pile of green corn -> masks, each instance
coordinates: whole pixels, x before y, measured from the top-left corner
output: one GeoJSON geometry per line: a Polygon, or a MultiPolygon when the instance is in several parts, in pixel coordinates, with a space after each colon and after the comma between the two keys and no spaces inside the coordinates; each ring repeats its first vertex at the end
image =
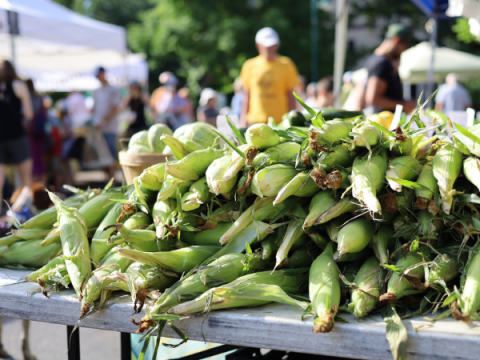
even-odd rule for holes
{"type": "Polygon", "coordinates": [[[307,107],[311,117],[312,126],[274,129],[264,123],[252,126],[243,134],[232,126],[236,139],[227,139],[206,123],[187,124],[171,134],[164,132],[158,139],[173,155],[169,161],[147,168],[130,186],[78,194],[64,201],[50,193],[55,206],[28,221],[0,241],[0,266],[42,267],[28,276],[27,280],[40,283],[45,294],[64,287],[73,287],[81,302],[81,317],[99,310],[115,290],[130,292],[137,313],[146,303],[146,313],[138,324],[140,332],[150,332],[187,315],[221,309],[257,306],[273,302],[299,307],[299,315],[313,316],[315,332],[332,332],[337,312],[351,312],[357,319],[388,308],[402,318],[415,315],[436,314],[434,320],[450,316],[466,322],[479,318],[480,300],[480,244],[476,236],[480,231],[480,161],[480,125],[455,130],[443,114],[431,111],[432,123],[424,124],[419,118],[420,106],[411,118],[392,132],[362,117],[324,121],[321,114],[307,107]],[[431,139],[425,135],[433,129],[436,134],[431,139]]]}

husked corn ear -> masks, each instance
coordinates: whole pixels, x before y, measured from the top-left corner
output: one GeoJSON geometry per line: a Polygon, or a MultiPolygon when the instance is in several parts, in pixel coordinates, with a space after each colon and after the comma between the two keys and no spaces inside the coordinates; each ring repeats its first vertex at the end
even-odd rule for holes
{"type": "Polygon", "coordinates": [[[251,186],[253,193],[262,198],[265,196],[276,196],[283,186],[292,180],[296,176],[297,172],[293,166],[286,164],[276,164],[263,168],[254,175],[251,186]]]}
{"type": "Polygon", "coordinates": [[[415,189],[415,194],[417,197],[417,208],[421,210],[428,208],[428,204],[433,197],[435,193],[439,194],[439,189],[437,181],[433,173],[432,162],[429,162],[423,166],[420,172],[420,174],[417,180],[417,183],[426,187],[431,190],[421,189],[415,189]]]}
{"type": "MultiPolygon", "coordinates": [[[[412,157],[408,156],[403,156],[393,159],[389,164],[386,173],[387,178],[399,179],[408,180],[415,180],[419,175],[422,166],[418,160],[412,157]]],[[[391,179],[387,179],[390,186],[394,191],[401,192],[402,190],[402,185],[391,179]]]]}
{"type": "Polygon", "coordinates": [[[38,268],[43,266],[49,262],[52,259],[61,253],[61,244],[53,244],[48,246],[42,247],[39,246],[42,240],[39,240],[27,240],[15,243],[7,247],[0,251],[0,262],[6,265],[22,265],[29,268],[38,268]]]}
{"type": "Polygon", "coordinates": [[[367,247],[373,237],[375,228],[373,222],[374,221],[369,221],[364,218],[359,218],[349,222],[341,228],[338,234],[338,246],[337,251],[334,256],[334,259],[340,258],[342,254],[349,253],[355,253],[360,251],[367,247]]]}
{"type": "Polygon", "coordinates": [[[182,197],[182,211],[192,211],[199,208],[201,205],[211,201],[212,195],[209,190],[206,177],[202,177],[191,185],[188,192],[185,192],[182,197]]]}
{"type": "Polygon", "coordinates": [[[446,144],[437,150],[432,164],[433,172],[438,184],[443,203],[443,210],[446,214],[450,214],[453,198],[456,193],[453,188],[455,180],[457,179],[460,174],[462,167],[463,154],[451,144],[446,144]]]}
{"type": "Polygon", "coordinates": [[[252,145],[260,150],[264,150],[268,148],[280,144],[280,139],[276,132],[272,128],[266,124],[255,124],[248,128],[245,134],[245,138],[248,144],[252,145]]]}
{"type": "Polygon", "coordinates": [[[348,306],[348,311],[355,315],[358,319],[365,316],[374,309],[379,298],[382,284],[383,275],[384,273],[377,258],[373,256],[368,258],[359,270],[354,280],[357,287],[352,292],[351,301],[348,306]]]}
{"type": "Polygon", "coordinates": [[[462,311],[463,315],[469,318],[478,312],[480,308],[480,242],[477,242],[471,252],[470,258],[467,265],[467,274],[464,287],[463,288],[461,299],[463,304],[462,311]]]}
{"type": "Polygon", "coordinates": [[[317,163],[318,167],[323,168],[327,173],[333,170],[334,165],[339,165],[343,167],[347,167],[351,165],[353,161],[352,153],[343,145],[337,145],[330,150],[333,152],[321,152],[318,156],[317,163]]]}
{"type": "Polygon", "coordinates": [[[339,306],[341,295],[341,289],[339,271],[333,259],[335,244],[330,242],[322,253],[316,259],[312,264],[310,268],[309,281],[309,295],[315,315],[314,326],[314,331],[325,333],[330,332],[333,328],[333,322],[339,306]]]}
{"type": "Polygon", "coordinates": [[[117,252],[122,256],[147,265],[160,267],[180,273],[190,270],[207,259],[218,251],[221,248],[217,246],[191,246],[188,247],[168,252],[145,252],[123,248],[117,248],[117,252]]]}
{"type": "Polygon", "coordinates": [[[279,191],[274,201],[275,205],[281,202],[287,198],[291,196],[304,197],[310,197],[314,195],[320,191],[320,189],[312,179],[307,172],[300,172],[291,180],[282,187],[279,191]]]}
{"type": "Polygon", "coordinates": [[[237,175],[231,177],[226,181],[224,180],[225,174],[229,166],[232,162],[232,157],[227,155],[217,159],[212,162],[206,171],[206,180],[209,188],[211,192],[217,195],[221,194],[225,194],[229,192],[234,188],[237,181],[237,175]]]}
{"type": "Polygon", "coordinates": [[[379,154],[371,157],[370,161],[366,158],[357,157],[354,161],[352,169],[352,193],[353,197],[359,200],[373,213],[381,213],[381,206],[376,196],[377,192],[381,190],[383,187],[387,165],[387,158],[385,152],[379,154]]]}
{"type": "Polygon", "coordinates": [[[207,169],[214,160],[223,156],[223,151],[214,149],[207,149],[203,150],[199,150],[189,154],[182,159],[175,162],[169,162],[166,166],[166,173],[180,180],[187,181],[193,181],[197,180],[204,175],[207,169]]]}

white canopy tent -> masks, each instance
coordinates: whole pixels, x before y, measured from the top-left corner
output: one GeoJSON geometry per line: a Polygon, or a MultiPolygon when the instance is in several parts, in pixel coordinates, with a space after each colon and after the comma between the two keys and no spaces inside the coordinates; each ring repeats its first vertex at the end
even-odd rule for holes
{"type": "Polygon", "coordinates": [[[126,45],[126,33],[124,28],[108,24],[82,16],[59,5],[49,0],[0,0],[0,58],[14,59],[17,70],[20,75],[31,77],[40,85],[39,90],[86,90],[98,87],[98,83],[93,77],[93,69],[100,65],[106,68],[111,77],[115,79],[122,79],[123,83],[133,79],[144,83],[148,76],[148,69],[143,54],[129,54],[126,45]],[[18,35],[11,35],[8,17],[9,12],[17,12],[18,20],[18,35]]]}
{"type": "MultiPolygon", "coordinates": [[[[458,74],[462,77],[475,76],[480,76],[480,57],[448,48],[442,47],[435,47],[433,70],[435,82],[443,82],[447,74],[454,72],[458,74]]],[[[403,81],[407,81],[413,84],[428,82],[428,74],[432,52],[432,48],[428,42],[423,42],[402,53],[399,68],[399,75],[403,81]]]]}

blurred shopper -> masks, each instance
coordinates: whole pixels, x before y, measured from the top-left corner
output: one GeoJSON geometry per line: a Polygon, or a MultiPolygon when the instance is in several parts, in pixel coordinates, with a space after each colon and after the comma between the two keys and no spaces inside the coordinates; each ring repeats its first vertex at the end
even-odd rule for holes
{"type": "Polygon", "coordinates": [[[362,111],[365,107],[365,93],[367,85],[368,77],[368,73],[366,69],[363,69],[352,74],[352,88],[345,102],[342,107],[342,109],[350,111],[362,111]]]}
{"type": "Polygon", "coordinates": [[[332,107],[334,103],[334,81],[332,76],[328,76],[321,79],[317,84],[317,100],[316,107],[332,107]]]}
{"type": "Polygon", "coordinates": [[[198,121],[208,123],[216,127],[216,120],[219,113],[217,106],[217,92],[210,88],[206,88],[202,90],[199,102],[199,107],[197,110],[197,117],[198,121]]]}
{"type": "Polygon", "coordinates": [[[342,85],[340,93],[340,105],[342,109],[347,100],[350,93],[354,87],[352,79],[353,73],[350,71],[346,71],[348,72],[345,72],[342,78],[342,85]]]}
{"type": "Polygon", "coordinates": [[[69,94],[66,99],[65,105],[69,116],[72,122],[74,127],[81,127],[86,125],[92,118],[91,113],[88,109],[86,105],[86,99],[84,95],[78,91],[74,91],[69,94]]]}
{"type": "Polygon", "coordinates": [[[72,122],[68,113],[66,102],[66,100],[58,100],[55,106],[56,110],[56,117],[49,117],[50,136],[52,143],[49,152],[49,157],[51,168],[55,175],[54,178],[55,190],[61,192],[65,190],[62,187],[63,184],[72,184],[72,179],[69,161],[66,155],[71,147],[73,141],[72,132],[72,122]]]}
{"type": "MultiPolygon", "coordinates": [[[[117,159],[117,147],[116,145],[118,129],[118,115],[121,104],[121,95],[119,89],[109,84],[106,78],[106,70],[102,67],[98,67],[95,72],[96,77],[101,82],[101,87],[95,90],[93,96],[94,100],[93,115],[93,124],[98,130],[102,132],[104,138],[107,144],[113,159],[117,159]]],[[[108,176],[113,179],[115,171],[116,164],[114,163],[107,168],[108,176]]]]}
{"type": "Polygon", "coordinates": [[[30,186],[32,182],[32,162],[30,156],[27,134],[22,123],[25,120],[30,121],[33,117],[33,112],[29,92],[26,84],[18,79],[16,72],[12,64],[6,60],[0,60],[0,164],[0,210],[2,209],[3,203],[3,190],[5,179],[5,164],[13,164],[18,166],[22,186],[30,186]]]}
{"type": "Polygon", "coordinates": [[[154,90],[150,98],[150,107],[152,111],[153,115],[153,118],[156,119],[157,118],[156,109],[157,104],[159,103],[163,95],[166,91],[166,87],[165,85],[169,78],[173,76],[174,76],[172,72],[168,71],[165,71],[160,74],[158,80],[159,78],[159,82],[160,86],[158,88],[154,90]]]}
{"type": "Polygon", "coordinates": [[[239,76],[238,78],[236,78],[233,84],[234,94],[231,101],[231,105],[230,114],[232,115],[236,115],[240,119],[242,108],[243,99],[244,99],[242,80],[239,76]]]}
{"type": "MultiPolygon", "coordinates": [[[[307,97],[306,88],[307,84],[306,83],[306,79],[304,76],[300,75],[298,77],[298,82],[296,86],[294,87],[293,91],[304,101],[305,101],[307,97]]],[[[296,102],[296,109],[301,111],[303,108],[301,104],[297,101],[296,102]]]]}
{"type": "Polygon", "coordinates": [[[178,95],[182,98],[186,100],[187,106],[185,113],[188,116],[189,122],[193,122],[195,118],[193,102],[190,99],[190,91],[188,88],[184,87],[178,90],[178,95]]]}
{"type": "Polygon", "coordinates": [[[298,74],[297,69],[293,62],[287,57],[278,55],[277,52],[280,42],[277,32],[271,28],[267,27],[258,31],[255,38],[256,46],[260,56],[247,60],[244,64],[241,71],[241,77],[244,89],[244,97],[242,105],[241,119],[240,126],[245,127],[255,123],[267,123],[268,117],[272,117],[279,123],[282,119],[282,115],[296,108],[296,101],[292,93],[293,89],[298,83],[298,74]]]}
{"type": "Polygon", "coordinates": [[[145,106],[147,106],[149,101],[148,95],[142,93],[141,85],[137,81],[133,81],[129,87],[129,94],[124,100],[124,107],[131,111],[134,116],[133,122],[129,124],[127,131],[127,137],[131,137],[136,133],[143,130],[148,129],[146,122],[145,111],[145,106]]]}
{"type": "Polygon", "coordinates": [[[412,111],[416,105],[414,101],[404,101],[402,84],[398,75],[394,68],[394,63],[400,59],[401,53],[410,47],[413,40],[413,35],[410,28],[402,24],[393,24],[389,26],[385,39],[366,62],[366,67],[368,71],[368,79],[366,89],[365,100],[367,107],[364,111],[368,114],[380,112],[385,110],[394,111],[397,104],[403,105],[403,110],[408,113],[412,111]]]}
{"type": "Polygon", "coordinates": [[[317,102],[317,83],[313,82],[312,82],[308,84],[306,88],[306,97],[305,102],[308,106],[313,107],[315,107],[317,102]]]}
{"type": "Polygon", "coordinates": [[[157,115],[157,122],[163,123],[167,125],[174,131],[179,127],[190,122],[189,116],[187,115],[188,109],[188,104],[185,98],[180,97],[177,91],[178,81],[176,77],[172,74],[167,80],[165,84],[165,91],[160,98],[159,102],[155,105],[155,112],[157,115]]]}
{"type": "Polygon", "coordinates": [[[44,100],[42,96],[36,92],[33,81],[29,78],[26,83],[30,96],[33,112],[33,117],[28,125],[28,129],[30,148],[30,152],[33,164],[32,174],[33,172],[33,182],[41,183],[46,186],[47,182],[47,175],[46,160],[45,158],[47,150],[46,144],[47,140],[46,127],[48,116],[47,109],[44,105],[44,100]]]}
{"type": "Polygon", "coordinates": [[[458,75],[453,73],[447,75],[445,84],[441,85],[435,98],[436,104],[435,109],[443,112],[456,111],[465,111],[467,108],[472,106],[472,101],[470,95],[468,91],[465,87],[458,83],[458,75]]]}

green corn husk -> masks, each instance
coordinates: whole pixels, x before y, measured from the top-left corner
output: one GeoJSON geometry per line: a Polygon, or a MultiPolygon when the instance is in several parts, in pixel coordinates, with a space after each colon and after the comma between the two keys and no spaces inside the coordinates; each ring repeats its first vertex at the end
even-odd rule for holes
{"type": "Polygon", "coordinates": [[[364,159],[357,157],[354,161],[352,169],[352,193],[353,197],[359,200],[372,212],[381,214],[381,206],[376,196],[377,192],[383,188],[387,165],[387,159],[386,154],[383,152],[377,155],[372,156],[370,161],[366,158],[364,159]]]}
{"type": "MultiPolygon", "coordinates": [[[[452,133],[457,143],[460,142],[463,149],[466,150],[465,153],[470,153],[476,156],[480,156],[480,145],[471,139],[457,131],[452,133]]],[[[479,137],[480,135],[480,124],[476,124],[465,129],[473,135],[479,137]]]]}
{"type": "Polygon", "coordinates": [[[478,312],[480,308],[480,279],[480,242],[477,243],[472,250],[469,260],[467,264],[465,285],[464,285],[461,297],[462,303],[462,310],[463,316],[470,318],[478,312]]]}
{"type": "Polygon", "coordinates": [[[118,202],[114,200],[125,199],[127,194],[128,194],[132,191],[132,187],[127,187],[127,189],[123,188],[117,188],[105,191],[87,202],[78,210],[85,222],[87,229],[100,226],[99,225],[114,206],[118,202]]]}
{"type": "Polygon", "coordinates": [[[270,147],[263,152],[257,154],[252,163],[253,166],[258,166],[264,159],[268,157],[268,160],[272,161],[276,161],[289,160],[294,159],[297,155],[300,149],[300,145],[296,143],[292,142],[285,142],[274,146],[270,147]]]}
{"type": "MultiPolygon", "coordinates": [[[[410,252],[405,255],[401,256],[395,265],[398,268],[402,270],[402,272],[393,272],[392,275],[388,281],[387,288],[387,293],[381,296],[380,300],[385,301],[389,303],[393,303],[397,300],[406,295],[416,293],[414,285],[405,277],[404,271],[409,268],[429,260],[430,251],[428,247],[422,247],[416,252],[410,252]]],[[[423,279],[425,274],[424,267],[420,265],[409,271],[408,276],[419,280],[423,279]]]]}
{"type": "Polygon", "coordinates": [[[149,167],[142,172],[138,177],[139,184],[143,187],[149,190],[154,191],[159,191],[165,178],[165,171],[166,163],[160,163],[149,167]]]}
{"type": "Polygon", "coordinates": [[[175,250],[168,252],[145,252],[123,248],[118,248],[117,251],[120,255],[141,263],[152,266],[156,266],[180,273],[189,271],[216,253],[221,248],[217,246],[191,246],[184,248],[175,250]]]}
{"type": "Polygon", "coordinates": [[[18,237],[23,240],[32,240],[36,239],[45,238],[50,233],[50,229],[20,229],[16,230],[12,230],[12,234],[18,237]]]}
{"type": "Polygon", "coordinates": [[[182,159],[186,156],[191,152],[183,142],[177,139],[170,135],[166,134],[161,137],[161,141],[163,141],[171,150],[173,154],[173,155],[177,161],[182,159]]]}
{"type": "MultiPolygon", "coordinates": [[[[417,183],[426,187],[431,190],[430,191],[423,189],[415,189],[415,194],[417,198],[417,208],[421,210],[428,208],[428,204],[433,197],[435,193],[439,194],[439,188],[436,180],[433,173],[432,162],[429,162],[422,167],[420,174],[417,180],[417,183]]],[[[465,175],[468,177],[465,170],[465,175]]]]}
{"type": "Polygon", "coordinates": [[[103,288],[108,285],[110,281],[106,281],[104,278],[116,271],[124,272],[133,261],[120,255],[112,249],[102,260],[100,265],[97,269],[93,271],[90,277],[83,288],[82,296],[81,317],[89,312],[93,304],[93,302],[99,299],[103,288]]]}
{"type": "Polygon", "coordinates": [[[276,196],[283,186],[292,180],[296,176],[297,172],[293,166],[286,164],[275,164],[260,170],[254,175],[251,186],[252,188],[252,192],[261,198],[265,196],[276,196]]]}
{"type": "Polygon", "coordinates": [[[225,244],[235,235],[252,223],[253,220],[262,221],[272,220],[283,211],[291,207],[296,202],[290,198],[275,206],[273,204],[274,197],[264,197],[264,198],[256,200],[254,204],[244,211],[237,219],[228,231],[220,238],[220,244],[225,244]]]}
{"type": "MultiPolygon", "coordinates": [[[[57,220],[57,209],[53,206],[43,211],[37,215],[31,218],[21,225],[19,229],[51,229],[54,224],[57,220]]],[[[89,200],[98,194],[96,191],[87,191],[87,192],[75,195],[64,200],[66,205],[70,207],[79,208],[88,200],[89,200]]]]}
{"type": "Polygon", "coordinates": [[[185,143],[190,142],[196,143],[204,148],[208,148],[214,144],[215,140],[218,136],[215,132],[216,128],[208,123],[200,122],[196,122],[184,125],[175,130],[173,137],[185,143]]]}
{"type": "Polygon", "coordinates": [[[306,309],[308,304],[294,299],[288,296],[287,293],[297,293],[304,288],[305,269],[291,269],[271,272],[270,271],[260,272],[243,276],[239,278],[231,283],[211,289],[207,291],[195,299],[175,306],[169,309],[168,313],[183,315],[205,311],[205,309],[217,310],[230,308],[260,306],[270,302],[277,302],[300,307],[306,309]]]}
{"type": "Polygon", "coordinates": [[[149,309],[148,314],[141,320],[147,327],[152,325],[152,317],[161,314],[166,313],[170,308],[183,302],[191,300],[211,288],[217,286],[233,281],[246,273],[245,265],[242,261],[244,255],[236,253],[226,255],[214,260],[210,265],[202,267],[195,273],[179,281],[162,295],[157,301],[153,307],[149,309]]]}
{"type": "Polygon", "coordinates": [[[166,145],[161,139],[162,135],[166,134],[167,135],[173,135],[172,131],[167,125],[163,124],[154,124],[149,128],[147,138],[149,146],[155,153],[161,154],[165,150],[166,145]]]}
{"type": "Polygon", "coordinates": [[[327,172],[333,170],[334,165],[339,165],[343,167],[347,167],[351,165],[353,161],[352,153],[343,145],[337,145],[330,150],[334,152],[321,152],[318,157],[316,163],[318,167],[323,169],[327,172]]]}
{"type": "Polygon", "coordinates": [[[316,318],[314,321],[314,329],[316,333],[320,332],[325,333],[330,332],[333,328],[333,322],[339,306],[341,295],[341,285],[339,271],[333,259],[333,255],[335,247],[334,243],[330,242],[321,255],[319,255],[310,267],[309,282],[309,295],[316,318]]]}
{"type": "Polygon", "coordinates": [[[338,237],[338,246],[337,251],[334,255],[334,259],[340,258],[341,255],[347,253],[355,253],[360,251],[367,247],[374,235],[375,227],[372,221],[369,221],[364,218],[358,218],[348,223],[339,230],[338,237]]]}
{"type": "Polygon", "coordinates": [[[116,236],[110,239],[109,242],[112,245],[116,245],[124,243],[128,243],[135,249],[141,251],[152,252],[159,251],[157,243],[157,239],[156,232],[151,230],[143,229],[145,230],[131,230],[126,228],[124,224],[117,224],[109,226],[115,228],[120,234],[120,236],[116,236]]]}
{"type": "Polygon", "coordinates": [[[21,238],[17,236],[12,234],[13,235],[10,235],[0,238],[0,246],[8,246],[17,242],[22,241],[22,239],[21,238]]]}
{"type": "Polygon", "coordinates": [[[303,226],[306,228],[325,223],[345,213],[356,211],[359,207],[354,203],[351,197],[347,196],[337,201],[334,191],[326,190],[317,194],[313,197],[309,207],[309,213],[306,218],[303,226]]]}
{"type": "Polygon", "coordinates": [[[402,140],[398,140],[394,137],[389,138],[383,145],[384,148],[388,148],[394,154],[400,156],[402,155],[416,157],[413,155],[415,155],[413,151],[413,142],[411,137],[407,136],[407,138],[402,140]]]}
{"type": "Polygon", "coordinates": [[[184,193],[182,197],[182,202],[181,206],[183,211],[192,211],[197,209],[203,204],[207,203],[212,199],[212,195],[209,190],[206,177],[202,177],[191,185],[188,192],[184,193]]]}
{"type": "Polygon", "coordinates": [[[376,145],[380,139],[380,131],[374,126],[366,122],[358,127],[353,131],[361,136],[354,135],[354,145],[361,147],[366,147],[367,145],[372,146],[376,145]]]}
{"type": "Polygon", "coordinates": [[[146,153],[151,154],[149,153],[154,153],[152,149],[151,150],[149,146],[137,145],[139,144],[135,144],[128,147],[127,154],[137,154],[146,153]]]}
{"type": "Polygon", "coordinates": [[[50,198],[57,208],[62,248],[68,273],[73,287],[79,297],[81,294],[81,285],[88,280],[91,274],[91,267],[90,252],[87,234],[87,228],[86,223],[79,210],[67,207],[55,194],[49,193],[50,198]]]}
{"type": "Polygon", "coordinates": [[[314,150],[318,150],[318,147],[331,147],[342,140],[342,139],[349,138],[349,135],[353,128],[353,124],[348,121],[332,120],[324,123],[321,129],[313,128],[309,133],[310,148],[314,150]]]}
{"type": "Polygon", "coordinates": [[[463,265],[463,262],[455,256],[445,253],[437,256],[433,261],[433,263],[430,267],[426,284],[429,286],[439,283],[444,284],[452,280],[458,276],[463,265]]]}
{"type": "Polygon", "coordinates": [[[269,234],[265,239],[261,241],[262,257],[263,260],[267,260],[270,259],[273,254],[277,251],[279,247],[276,241],[277,235],[278,234],[269,234]]]}
{"type": "Polygon", "coordinates": [[[304,197],[310,197],[314,195],[320,191],[320,189],[312,179],[307,172],[300,172],[290,181],[283,186],[278,193],[274,201],[275,205],[282,202],[287,198],[291,196],[304,197]]]}
{"type": "Polygon", "coordinates": [[[232,225],[231,223],[218,223],[214,229],[210,229],[204,230],[200,232],[196,232],[182,231],[180,236],[180,240],[190,245],[218,245],[220,239],[228,230],[232,225]]]}
{"type": "Polygon", "coordinates": [[[455,180],[457,179],[460,174],[462,167],[463,154],[451,144],[446,144],[437,150],[432,164],[433,172],[438,184],[443,203],[443,210],[446,214],[450,214],[453,198],[456,192],[453,188],[455,180]]]}
{"type": "Polygon", "coordinates": [[[209,188],[211,192],[217,195],[221,194],[225,194],[231,191],[235,187],[237,180],[238,176],[237,175],[230,177],[230,179],[226,181],[224,179],[225,174],[228,168],[232,162],[232,157],[227,155],[213,161],[206,171],[206,180],[209,188]]]}
{"type": "Polygon", "coordinates": [[[27,240],[15,243],[7,247],[0,251],[0,262],[5,265],[21,265],[30,268],[38,268],[43,266],[56,256],[58,256],[61,251],[61,244],[53,244],[48,246],[42,247],[39,246],[42,240],[39,240],[27,240]]]}
{"type": "Polygon", "coordinates": [[[464,160],[463,164],[463,168],[465,176],[468,180],[480,190],[480,164],[479,159],[475,156],[469,156],[464,160]]]}
{"type": "Polygon", "coordinates": [[[165,227],[167,225],[171,225],[173,215],[177,207],[177,203],[175,199],[171,198],[170,199],[166,199],[162,201],[157,201],[154,206],[152,210],[152,214],[153,220],[155,225],[157,238],[161,239],[161,238],[165,237],[167,231],[165,227]]]}
{"type": "Polygon", "coordinates": [[[334,242],[338,242],[338,234],[340,230],[350,218],[349,215],[345,215],[336,218],[327,223],[325,229],[327,233],[330,240],[334,242]]]}
{"type": "Polygon", "coordinates": [[[250,144],[262,151],[268,148],[280,144],[280,139],[276,132],[272,128],[266,124],[255,124],[248,128],[245,134],[245,138],[248,144],[250,144]]]}
{"type": "Polygon", "coordinates": [[[130,138],[128,146],[129,150],[132,147],[139,146],[143,146],[149,148],[148,139],[148,130],[144,130],[136,133],[130,138]]]}
{"type": "Polygon", "coordinates": [[[70,285],[70,280],[63,255],[59,255],[48,262],[48,263],[38,270],[33,272],[23,279],[27,281],[36,283],[40,285],[42,293],[48,298],[48,291],[51,286],[55,286],[56,287],[61,286],[66,288],[70,285]]]}
{"type": "Polygon", "coordinates": [[[395,232],[397,236],[399,236],[408,242],[409,241],[415,236],[415,230],[416,232],[415,224],[412,223],[411,219],[406,216],[400,215],[394,219],[393,226],[395,232]]]}
{"type": "Polygon", "coordinates": [[[41,246],[46,246],[55,243],[61,243],[60,233],[60,229],[58,228],[54,228],[45,238],[40,245],[41,246]]]}
{"type": "MultiPolygon", "coordinates": [[[[244,168],[246,164],[246,160],[235,151],[233,151],[231,157],[231,162],[228,166],[224,173],[223,181],[227,181],[237,176],[238,173],[244,168]]],[[[259,151],[253,145],[247,144],[243,144],[239,146],[238,145],[238,149],[244,153],[248,157],[250,151],[259,151]]]]}
{"type": "Polygon", "coordinates": [[[34,271],[24,278],[24,280],[31,282],[37,283],[37,279],[41,278],[44,274],[55,268],[60,265],[65,265],[65,261],[63,256],[61,255],[52,259],[46,264],[39,269],[35,271],[34,271]]]}
{"type": "Polygon", "coordinates": [[[380,295],[380,292],[384,275],[384,272],[378,260],[374,255],[366,260],[358,272],[354,280],[356,287],[354,291],[352,291],[351,301],[348,306],[348,311],[352,313],[357,319],[361,318],[365,316],[374,309],[380,295]]]}
{"type": "Polygon", "coordinates": [[[335,260],[338,263],[354,262],[359,261],[363,261],[364,259],[369,258],[372,254],[372,249],[368,247],[367,247],[362,250],[358,252],[352,253],[345,253],[340,255],[340,257],[335,260]]]}
{"type": "Polygon", "coordinates": [[[175,197],[177,188],[179,188],[180,184],[184,185],[182,184],[188,183],[190,187],[193,182],[185,182],[168,175],[162,184],[162,186],[157,195],[157,202],[166,200],[167,199],[171,197],[175,197]]]}
{"type": "Polygon", "coordinates": [[[306,233],[315,245],[322,250],[324,250],[328,244],[330,242],[329,241],[326,236],[323,235],[317,232],[310,230],[306,232],[306,233]]]}
{"type": "Polygon", "coordinates": [[[306,267],[310,267],[314,260],[320,255],[321,251],[317,246],[311,246],[310,247],[311,243],[310,243],[293,252],[292,254],[287,257],[284,263],[290,268],[293,269],[306,267]]]}
{"type": "Polygon", "coordinates": [[[206,149],[204,150],[199,150],[189,154],[182,159],[175,162],[169,162],[166,166],[166,173],[180,180],[187,181],[195,181],[204,175],[209,166],[215,160],[223,156],[223,151],[214,149],[206,149]]]}
{"type": "MultiPolygon", "coordinates": [[[[400,156],[391,161],[388,166],[386,173],[386,177],[390,178],[407,180],[411,181],[416,179],[419,175],[422,166],[418,160],[412,157],[408,156],[400,156]]],[[[393,180],[387,179],[390,186],[394,191],[401,192],[402,190],[402,185],[393,180]]]]}
{"type": "Polygon", "coordinates": [[[275,268],[277,268],[288,255],[291,248],[294,244],[303,240],[304,242],[308,238],[306,234],[304,234],[302,227],[303,222],[304,218],[293,217],[289,222],[284,238],[283,238],[276,255],[276,261],[275,268]]]}
{"type": "Polygon", "coordinates": [[[127,229],[132,230],[139,230],[146,229],[152,222],[150,216],[142,212],[137,212],[129,217],[124,223],[124,225],[127,229]]]}
{"type": "Polygon", "coordinates": [[[382,225],[373,237],[370,246],[372,247],[377,258],[381,264],[389,264],[389,254],[394,250],[395,242],[394,234],[394,230],[389,226],[382,225]]]}

